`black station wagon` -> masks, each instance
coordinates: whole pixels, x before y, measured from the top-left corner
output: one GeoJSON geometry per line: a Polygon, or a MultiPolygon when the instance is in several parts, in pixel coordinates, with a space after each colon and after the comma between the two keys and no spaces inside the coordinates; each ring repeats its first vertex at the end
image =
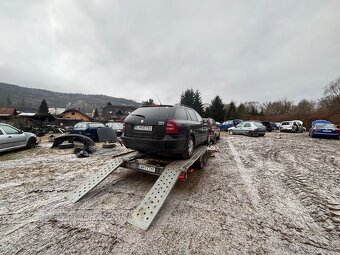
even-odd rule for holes
{"type": "Polygon", "coordinates": [[[190,158],[192,155],[195,148],[200,145],[209,142],[209,129],[207,124],[195,110],[191,108],[179,105],[174,106],[166,105],[161,105],[159,106],[149,106],[139,108],[127,116],[124,122],[124,132],[122,138],[123,144],[128,148],[139,151],[172,155],[179,154],[184,158],[190,158]]]}

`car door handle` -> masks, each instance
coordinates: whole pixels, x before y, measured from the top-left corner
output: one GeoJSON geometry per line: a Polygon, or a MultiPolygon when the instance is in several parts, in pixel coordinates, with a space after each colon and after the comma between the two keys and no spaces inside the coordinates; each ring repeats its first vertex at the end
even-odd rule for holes
{"type": "Polygon", "coordinates": [[[12,138],[12,136],[8,136],[8,138],[12,138]]]}

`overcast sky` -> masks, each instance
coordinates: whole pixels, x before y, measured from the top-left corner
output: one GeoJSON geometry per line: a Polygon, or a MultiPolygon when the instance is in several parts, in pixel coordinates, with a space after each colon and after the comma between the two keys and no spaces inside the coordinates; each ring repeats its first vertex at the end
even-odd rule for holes
{"type": "Polygon", "coordinates": [[[241,1],[212,1],[183,0],[173,1],[98,0],[89,1],[53,0],[43,1],[11,0],[0,2],[0,81],[28,87],[39,88],[61,92],[75,92],[91,94],[101,94],[132,99],[139,101],[159,97],[163,104],[178,103],[180,95],[186,88],[197,89],[201,91],[204,102],[210,102],[215,95],[220,95],[224,102],[235,101],[258,101],[263,102],[286,98],[297,101],[303,98],[316,99],[322,96],[324,85],[340,76],[340,0],[323,0],[241,1]]]}

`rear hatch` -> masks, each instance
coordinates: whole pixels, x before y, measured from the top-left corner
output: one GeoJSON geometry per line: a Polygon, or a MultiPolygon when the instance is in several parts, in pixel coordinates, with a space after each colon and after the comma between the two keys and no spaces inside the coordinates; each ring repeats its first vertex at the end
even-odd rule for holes
{"type": "Polygon", "coordinates": [[[124,136],[129,137],[135,137],[151,139],[161,139],[165,137],[166,121],[173,117],[174,107],[170,106],[158,106],[156,107],[143,107],[136,110],[126,117],[125,122],[124,120],[125,126],[124,136]]]}
{"type": "Polygon", "coordinates": [[[334,125],[330,124],[318,124],[320,125],[316,125],[317,132],[327,134],[337,134],[337,131],[334,125]]]}

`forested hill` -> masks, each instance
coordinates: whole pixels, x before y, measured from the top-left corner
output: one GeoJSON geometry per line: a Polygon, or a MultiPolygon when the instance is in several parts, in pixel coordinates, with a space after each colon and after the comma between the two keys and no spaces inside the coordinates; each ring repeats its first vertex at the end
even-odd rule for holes
{"type": "Polygon", "coordinates": [[[49,107],[66,108],[79,108],[85,112],[91,112],[94,106],[100,109],[110,102],[114,105],[124,105],[135,106],[139,104],[132,100],[101,95],[91,95],[76,93],[62,93],[39,89],[29,88],[0,82],[0,107],[13,107],[21,111],[26,111],[28,112],[37,110],[42,100],[45,99],[49,107]]]}

